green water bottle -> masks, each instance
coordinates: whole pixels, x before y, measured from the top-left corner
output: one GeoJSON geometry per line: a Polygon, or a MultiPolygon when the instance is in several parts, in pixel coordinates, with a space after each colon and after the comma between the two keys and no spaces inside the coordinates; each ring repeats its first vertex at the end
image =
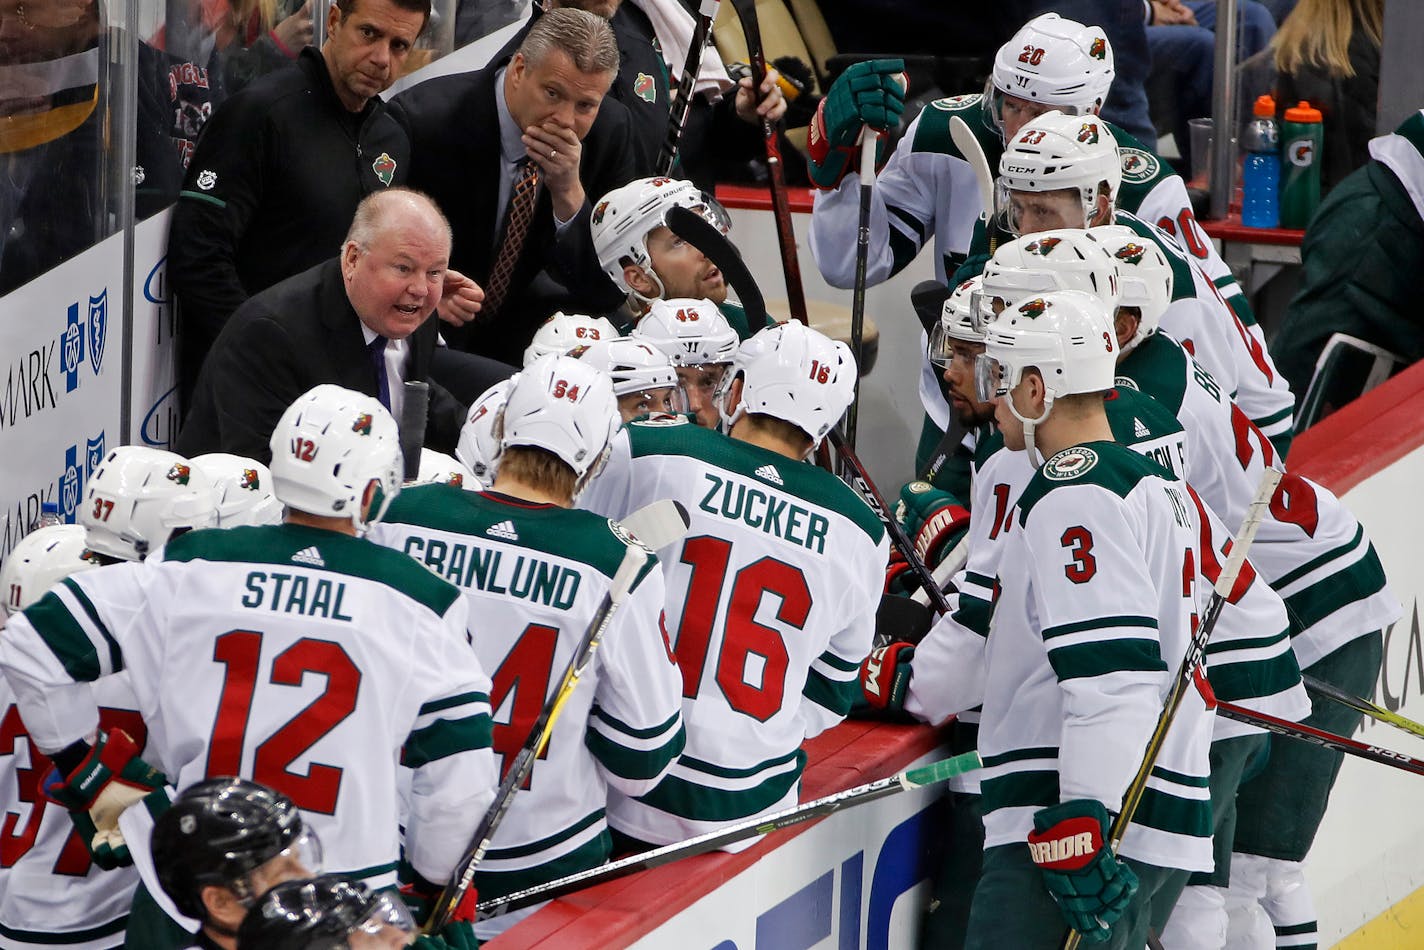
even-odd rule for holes
{"type": "Polygon", "coordinates": [[[1304,100],[1294,107],[1286,109],[1281,130],[1282,152],[1280,198],[1280,227],[1288,229],[1305,229],[1320,202],[1320,166],[1323,148],[1323,134],[1322,113],[1304,100]]]}

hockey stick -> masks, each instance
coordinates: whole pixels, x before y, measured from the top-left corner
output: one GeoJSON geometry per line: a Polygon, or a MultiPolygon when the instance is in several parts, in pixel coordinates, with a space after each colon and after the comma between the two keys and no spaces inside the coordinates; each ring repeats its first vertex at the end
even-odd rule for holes
{"type": "Polygon", "coordinates": [[[481,919],[497,916],[642,871],[658,867],[686,858],[711,852],[727,845],[815,819],[854,805],[858,805],[904,791],[927,787],[979,768],[981,763],[977,752],[968,752],[927,766],[905,770],[886,778],[854,787],[759,818],[754,818],[683,841],[661,847],[537,886],[518,891],[478,906],[481,919]]]}
{"type": "MultiPolygon", "coordinates": [[[[858,374],[862,362],[865,301],[870,234],[870,223],[875,173],[876,147],[880,134],[866,125],[862,131],[859,170],[859,214],[856,249],[856,257],[851,319],[851,348],[858,374]]],[[[845,442],[854,449],[856,442],[860,388],[858,375],[854,396],[843,421],[845,442]]]]}
{"type": "MultiPolygon", "coordinates": [[[[676,235],[692,244],[721,271],[727,284],[735,291],[752,326],[765,321],[766,311],[762,293],[740,255],[725,235],[695,212],[680,206],[667,211],[666,222],[676,235]]],[[[890,533],[892,544],[905,558],[922,586],[927,590],[936,610],[941,613],[948,610],[948,603],[929,570],[915,552],[913,545],[869,477],[868,473],[841,437],[839,430],[833,427],[829,435],[849,474],[847,480],[859,493],[890,533]]]]}
{"type": "MultiPolygon", "coordinates": [[[[1280,471],[1268,468],[1264,473],[1225,563],[1213,587],[1212,594],[1179,668],[1172,688],[1162,709],[1139,766],[1123,797],[1122,806],[1110,829],[1107,845],[1115,856],[1119,852],[1121,843],[1146,790],[1148,780],[1163,746],[1170,726],[1187,694],[1195,687],[1196,671],[1200,666],[1210,637],[1221,611],[1232,595],[1237,578],[1282,475],[1280,471]]],[[[1063,950],[1075,950],[1083,939],[1078,931],[1069,928],[1062,944],[1063,950]]]]}
{"type": "MultiPolygon", "coordinates": [[[[933,570],[932,575],[938,588],[942,591],[946,585],[958,570],[964,566],[967,561],[969,550],[969,538],[967,533],[933,570]]],[[[922,588],[912,593],[911,598],[917,602],[929,606],[929,594],[922,588]]]]}
{"type": "MultiPolygon", "coordinates": [[[[761,123],[767,158],[769,184],[791,318],[805,324],[809,322],[784,175],[777,124],[763,117],[761,123]]],[[[753,90],[759,91],[767,76],[767,65],[761,41],[755,0],[731,0],[741,23],[753,72],[753,90]]]]}
{"type": "MultiPolygon", "coordinates": [[[[686,511],[674,501],[658,501],[628,517],[644,540],[627,544],[624,555],[610,582],[609,588],[583,634],[565,671],[558,690],[545,704],[497,790],[493,800],[476,829],[469,847],[456,866],[421,931],[426,934],[436,934],[444,927],[470,887],[476,870],[513,801],[516,792],[532,770],[540,753],[546,745],[559,714],[591,660],[613,616],[644,572],[650,552],[646,545],[666,546],[685,533],[688,523],[686,511]]],[[[624,521],[624,527],[632,534],[635,530],[624,521]]]]}
{"type": "Polygon", "coordinates": [[[659,175],[669,176],[677,163],[680,140],[701,66],[711,28],[720,4],[720,0],[702,0],[698,13],[697,21],[669,115],[668,129],[656,166],[659,175]]]}
{"type": "Polygon", "coordinates": [[[1424,725],[1347,692],[1327,682],[1306,674],[1302,674],[1302,680],[1307,690],[1320,696],[1330,699],[1380,722],[1392,725],[1404,731],[1417,736],[1424,737],[1424,725]]]}
{"type": "Polygon", "coordinates": [[[992,224],[994,208],[994,177],[980,144],[966,123],[958,116],[951,116],[950,121],[951,139],[975,174],[979,192],[984,211],[985,234],[990,254],[994,253],[998,244],[992,224]]]}
{"type": "Polygon", "coordinates": [[[408,482],[418,478],[420,462],[428,419],[429,387],[425,381],[408,380],[403,383],[404,396],[398,430],[399,441],[403,454],[404,480],[408,482]]]}

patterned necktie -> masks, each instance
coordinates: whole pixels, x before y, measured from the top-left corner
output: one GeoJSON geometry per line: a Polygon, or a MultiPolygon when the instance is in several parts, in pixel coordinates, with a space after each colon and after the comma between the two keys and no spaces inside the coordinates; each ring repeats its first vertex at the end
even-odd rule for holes
{"type": "Polygon", "coordinates": [[[377,383],[377,397],[381,403],[387,410],[391,410],[389,379],[385,357],[386,355],[387,338],[378,334],[367,346],[368,355],[375,371],[377,383]]]}
{"type": "Polygon", "coordinates": [[[508,295],[511,280],[526,240],[533,217],[541,175],[539,167],[526,157],[516,164],[514,171],[514,181],[501,238],[486,287],[481,316],[484,320],[495,316],[508,295]]]}

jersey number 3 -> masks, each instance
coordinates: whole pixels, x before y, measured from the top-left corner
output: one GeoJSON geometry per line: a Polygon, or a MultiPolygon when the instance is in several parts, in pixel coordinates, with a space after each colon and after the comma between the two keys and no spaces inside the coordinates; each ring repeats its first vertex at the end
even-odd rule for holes
{"type": "MultiPolygon", "coordinates": [[[[249,778],[285,793],[300,809],[327,814],[335,813],[343,770],[333,765],[311,763],[305,775],[293,772],[289,766],[355,711],[362,673],[341,646],[335,642],[304,637],[274,657],[268,681],[276,686],[301,686],[308,673],[326,677],[325,690],[295,716],[256,745],[249,778]]],[[[263,633],[246,630],[232,630],[217,638],[214,647],[214,661],[226,667],[221,699],[209,747],[206,771],[207,777],[240,776],[250,716],[257,688],[263,633]]]]}

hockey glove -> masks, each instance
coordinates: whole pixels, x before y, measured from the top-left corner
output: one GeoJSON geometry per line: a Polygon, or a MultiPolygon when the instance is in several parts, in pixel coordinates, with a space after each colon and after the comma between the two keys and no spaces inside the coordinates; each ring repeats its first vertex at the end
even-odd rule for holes
{"type": "Polygon", "coordinates": [[[1034,830],[1028,837],[1029,853],[1042,872],[1045,884],[1069,926],[1080,933],[1086,942],[1102,942],[1110,937],[1112,924],[1120,917],[1138,888],[1138,880],[1131,868],[1117,860],[1105,843],[1109,820],[1105,807],[1095,799],[1077,799],[1039,810],[1034,817],[1034,830]]]}
{"type": "MultiPolygon", "coordinates": [[[[449,921],[437,935],[445,946],[458,950],[476,950],[478,943],[472,926],[476,916],[477,894],[476,887],[470,885],[452,910],[449,921]]],[[[430,882],[406,863],[401,869],[401,878],[409,880],[399,888],[401,898],[417,923],[423,926],[430,917],[443,890],[442,886],[430,882]]],[[[432,950],[443,945],[432,941],[428,946],[432,950]]]]}
{"type": "Polygon", "coordinates": [[[914,645],[904,641],[897,641],[873,650],[861,665],[859,677],[862,695],[854,703],[852,712],[875,714],[884,712],[904,713],[903,703],[912,672],[911,663],[915,649],[914,645]]]}
{"type": "MultiPolygon", "coordinates": [[[[878,131],[887,131],[897,125],[904,110],[904,98],[907,86],[903,59],[879,59],[852,64],[840,75],[819,105],[808,129],[808,169],[813,183],[821,189],[834,189],[854,165],[861,131],[866,124],[878,131]]],[[[877,170],[883,164],[885,152],[885,136],[881,135],[877,143],[876,164],[877,170]]]]}
{"type": "Polygon", "coordinates": [[[122,730],[114,729],[100,734],[88,754],[66,778],[61,778],[57,770],[50,772],[44,784],[44,795],[68,809],[72,821],[88,845],[95,863],[107,871],[133,863],[118,823],[119,815],[128,808],[167,783],[166,776],[139,758],[137,744],[122,730]]]}
{"type": "Polygon", "coordinates": [[[939,564],[969,529],[970,513],[952,493],[936,488],[926,481],[911,481],[902,488],[900,501],[896,510],[897,519],[913,539],[916,553],[925,564],[932,568],[939,564]]]}

